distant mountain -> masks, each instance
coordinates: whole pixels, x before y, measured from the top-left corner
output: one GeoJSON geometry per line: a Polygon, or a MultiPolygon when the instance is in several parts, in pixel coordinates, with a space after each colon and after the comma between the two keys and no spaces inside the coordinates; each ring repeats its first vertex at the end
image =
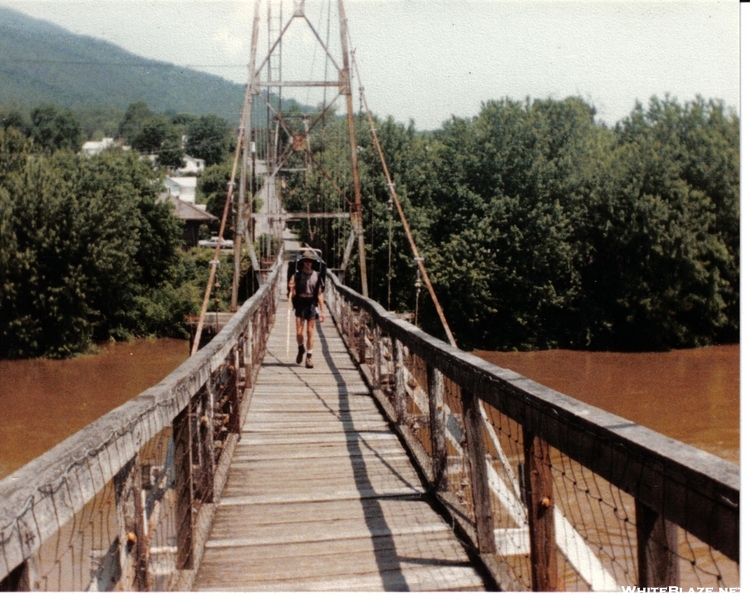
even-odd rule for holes
{"type": "Polygon", "coordinates": [[[230,82],[220,77],[136,56],[112,44],[86,36],[75,35],[62,28],[45,21],[32,18],[21,13],[0,7],[0,105],[27,109],[47,103],[76,110],[90,110],[96,108],[124,109],[133,102],[144,100],[153,111],[199,114],[216,114],[231,123],[239,121],[246,86],[230,82]]]}

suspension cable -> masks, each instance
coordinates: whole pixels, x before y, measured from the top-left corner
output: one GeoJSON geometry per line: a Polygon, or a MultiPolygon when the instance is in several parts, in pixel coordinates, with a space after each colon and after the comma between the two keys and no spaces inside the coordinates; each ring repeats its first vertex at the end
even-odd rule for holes
{"type": "Polygon", "coordinates": [[[209,276],[198,322],[191,352],[191,356],[197,352],[200,342],[205,317],[215,279],[217,269],[220,263],[219,258],[226,223],[234,192],[237,168],[241,151],[244,145],[245,129],[248,110],[249,99],[251,92],[250,85],[248,82],[243,110],[238,133],[234,159],[222,218],[218,235],[218,239],[210,265],[209,276]]]}
{"type": "Polygon", "coordinates": [[[387,286],[387,310],[390,311],[391,305],[391,290],[392,268],[392,252],[393,230],[393,202],[389,195],[388,204],[388,263],[387,286]]]}
{"type": "Polygon", "coordinates": [[[397,209],[413,254],[417,266],[431,297],[450,344],[457,349],[457,346],[431,282],[424,266],[422,258],[419,254],[417,248],[390,175],[374,124],[361,81],[356,57],[352,56],[352,60],[360,85],[360,94],[365,107],[373,142],[380,159],[390,195],[397,209]]]}

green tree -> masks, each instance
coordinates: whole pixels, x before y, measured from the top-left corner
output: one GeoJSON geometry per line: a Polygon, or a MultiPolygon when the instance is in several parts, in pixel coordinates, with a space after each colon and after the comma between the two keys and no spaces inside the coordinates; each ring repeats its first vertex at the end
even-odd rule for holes
{"type": "Polygon", "coordinates": [[[739,289],[738,234],[739,230],[738,121],[732,116],[726,117],[722,105],[698,100],[681,105],[668,95],[663,101],[653,97],[647,111],[639,104],[617,130],[618,143],[606,187],[592,209],[592,226],[588,230],[593,251],[584,271],[586,327],[595,347],[642,350],[692,346],[737,339],[739,328],[738,307],[739,289]]]}
{"type": "Polygon", "coordinates": [[[25,133],[28,131],[29,127],[27,121],[21,113],[20,111],[13,109],[5,111],[0,111],[0,126],[5,130],[13,128],[20,132],[25,133]]]}
{"type": "Polygon", "coordinates": [[[146,119],[142,124],[141,128],[132,141],[132,147],[142,153],[156,156],[156,161],[158,165],[172,168],[182,166],[183,162],[183,154],[182,143],[178,131],[164,116],[158,115],[146,119]]]}
{"type": "Polygon", "coordinates": [[[170,125],[166,118],[160,115],[147,117],[142,123],[139,129],[134,136],[131,143],[133,148],[138,151],[145,154],[157,154],[161,149],[162,145],[166,140],[170,129],[170,125]]]}
{"type": "Polygon", "coordinates": [[[145,121],[154,116],[153,110],[152,112],[146,103],[141,101],[129,105],[122,120],[119,125],[118,130],[119,136],[123,138],[127,144],[132,144],[138,135],[145,121]]]}
{"type": "Polygon", "coordinates": [[[35,154],[17,131],[0,132],[0,149],[13,149],[12,160],[0,156],[0,224],[2,292],[0,299],[0,355],[8,357],[65,356],[86,351],[93,340],[122,339],[134,333],[167,332],[178,333],[175,327],[186,313],[175,314],[168,311],[188,309],[190,297],[176,283],[178,276],[180,228],[168,204],[158,204],[152,170],[133,153],[105,153],[92,158],[57,152],[52,157],[35,154]]]}
{"type": "Polygon", "coordinates": [[[225,120],[215,115],[205,115],[187,124],[186,131],[187,140],[185,147],[186,152],[191,156],[205,160],[207,166],[218,164],[225,161],[230,143],[230,128],[225,120]]]}
{"type": "Polygon", "coordinates": [[[227,195],[228,185],[231,175],[231,166],[225,163],[214,165],[207,167],[198,179],[197,192],[199,203],[206,204],[206,210],[210,213],[220,218],[223,214],[227,195]]]}
{"type": "Polygon", "coordinates": [[[7,357],[27,357],[40,355],[63,356],[86,350],[92,335],[88,308],[85,301],[85,277],[79,262],[67,258],[79,253],[79,232],[75,227],[74,221],[79,213],[76,199],[60,176],[50,168],[43,156],[29,156],[19,171],[6,180],[0,195],[4,208],[0,213],[4,221],[2,227],[5,250],[2,255],[3,291],[0,310],[0,354],[7,357]]]}
{"type": "Polygon", "coordinates": [[[168,129],[157,155],[157,163],[162,166],[173,169],[184,166],[184,152],[181,135],[174,127],[168,129]]]}
{"type": "Polygon", "coordinates": [[[78,122],[70,110],[61,110],[51,105],[45,105],[33,109],[31,113],[31,123],[29,132],[35,143],[45,150],[52,151],[63,149],[78,151],[81,145],[82,132],[78,122]]]}

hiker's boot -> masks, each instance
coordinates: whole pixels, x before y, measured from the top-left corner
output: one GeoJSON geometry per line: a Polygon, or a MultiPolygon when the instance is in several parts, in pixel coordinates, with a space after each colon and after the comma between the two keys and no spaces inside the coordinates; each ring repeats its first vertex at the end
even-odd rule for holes
{"type": "Polygon", "coordinates": [[[311,354],[308,354],[306,359],[305,366],[307,368],[312,368],[314,367],[311,354]]]}
{"type": "Polygon", "coordinates": [[[296,362],[297,364],[301,364],[305,353],[305,349],[304,345],[299,345],[298,348],[298,352],[296,358],[296,362]]]}

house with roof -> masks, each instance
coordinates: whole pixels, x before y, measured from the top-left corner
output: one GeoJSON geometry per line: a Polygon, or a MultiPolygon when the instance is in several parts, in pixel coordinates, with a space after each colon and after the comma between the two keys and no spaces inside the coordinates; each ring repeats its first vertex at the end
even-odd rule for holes
{"type": "MultiPolygon", "coordinates": [[[[166,177],[163,182],[168,191],[168,195],[172,198],[176,198],[186,202],[195,204],[196,197],[197,177],[182,177],[175,176],[171,177],[166,177]]],[[[201,208],[205,209],[205,205],[201,208]]]]}
{"type": "Polygon", "coordinates": [[[96,155],[115,146],[115,142],[113,138],[105,137],[100,141],[88,141],[83,144],[81,151],[84,154],[90,156],[96,155]]]}
{"type": "Polygon", "coordinates": [[[175,174],[178,176],[184,176],[189,174],[193,174],[197,175],[202,173],[205,168],[205,159],[195,158],[185,155],[183,157],[183,162],[184,166],[175,170],[175,174]]]}
{"type": "Polygon", "coordinates": [[[174,207],[175,215],[177,218],[184,222],[183,235],[183,244],[188,247],[192,247],[197,246],[200,239],[199,231],[202,224],[208,226],[219,218],[207,212],[204,207],[197,206],[193,203],[166,194],[162,196],[163,200],[171,202],[174,207]]]}

